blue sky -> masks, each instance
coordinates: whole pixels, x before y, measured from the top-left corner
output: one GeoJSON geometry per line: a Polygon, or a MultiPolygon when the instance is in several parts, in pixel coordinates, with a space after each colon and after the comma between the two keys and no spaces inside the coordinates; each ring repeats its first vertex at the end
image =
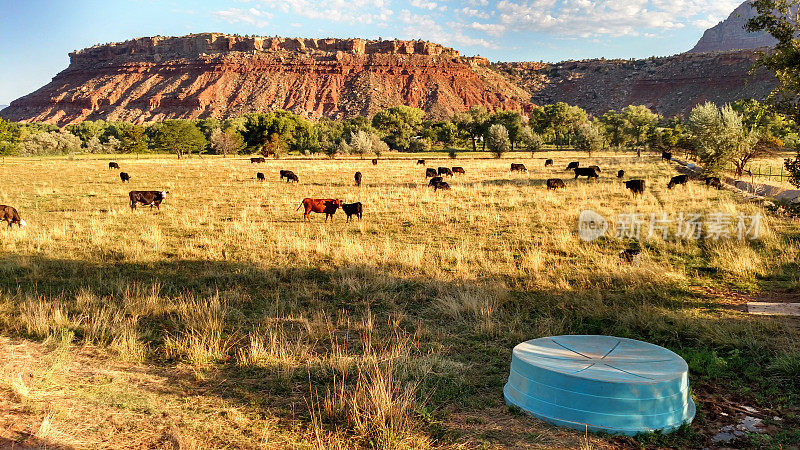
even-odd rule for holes
{"type": "Polygon", "coordinates": [[[635,58],[676,54],[690,49],[706,29],[725,18],[742,1],[738,0],[225,0],[165,1],[143,0],[0,0],[0,104],[5,104],[42,86],[68,65],[68,52],[100,43],[114,42],[142,36],[175,35],[214,31],[230,33],[296,37],[345,37],[423,39],[454,47],[464,55],[483,55],[494,61],[554,61],[589,58],[635,58]]]}

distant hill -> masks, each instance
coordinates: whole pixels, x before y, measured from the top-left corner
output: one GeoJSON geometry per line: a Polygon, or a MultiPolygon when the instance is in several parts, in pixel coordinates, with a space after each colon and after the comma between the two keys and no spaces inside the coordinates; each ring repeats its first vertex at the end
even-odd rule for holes
{"type": "Polygon", "coordinates": [[[757,15],[756,11],[750,5],[749,1],[745,1],[730,14],[728,18],[711,28],[705,31],[702,37],[690,51],[691,53],[714,52],[721,52],[735,50],[753,49],[774,46],[777,41],[767,33],[762,31],[751,33],[744,29],[747,21],[757,15]]]}

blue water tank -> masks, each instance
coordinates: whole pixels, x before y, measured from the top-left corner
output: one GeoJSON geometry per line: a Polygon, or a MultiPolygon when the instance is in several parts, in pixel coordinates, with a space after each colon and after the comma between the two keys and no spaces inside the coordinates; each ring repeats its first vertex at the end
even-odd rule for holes
{"type": "Polygon", "coordinates": [[[694,419],[695,405],[690,396],[687,364],[680,356],[665,348],[642,341],[601,335],[566,335],[535,339],[518,344],[513,350],[509,380],[503,389],[507,404],[516,406],[538,418],[556,425],[595,432],[630,435],[657,430],[669,432],[694,419]]]}

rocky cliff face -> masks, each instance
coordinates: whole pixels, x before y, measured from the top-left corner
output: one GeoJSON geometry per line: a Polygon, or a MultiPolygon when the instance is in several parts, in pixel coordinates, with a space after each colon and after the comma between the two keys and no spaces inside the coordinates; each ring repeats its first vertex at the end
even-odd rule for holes
{"type": "Polygon", "coordinates": [[[275,37],[246,37],[210,33],[178,37],[151,37],[92,47],[71,53],[69,67],[54,77],[51,83],[15,101],[1,113],[5,119],[19,121],[43,121],[63,125],[80,121],[100,119],[139,122],[178,118],[229,117],[251,112],[286,109],[311,118],[328,117],[335,118],[373,114],[383,108],[401,104],[422,108],[434,117],[443,117],[479,104],[489,108],[520,109],[527,107],[530,97],[526,92],[489,69],[486,59],[461,57],[457,51],[434,43],[415,41],[373,41],[358,39],[290,39],[275,37]]]}
{"type": "Polygon", "coordinates": [[[705,31],[702,37],[690,51],[694,53],[707,52],[721,52],[745,49],[754,49],[762,47],[772,47],[778,42],[767,33],[762,31],[751,33],[744,29],[747,21],[757,15],[756,11],[750,5],[750,1],[746,0],[730,14],[728,18],[711,28],[705,31]]]}
{"type": "Polygon", "coordinates": [[[686,114],[695,105],[707,101],[723,104],[742,98],[763,99],[776,85],[775,77],[762,69],[754,70],[756,56],[754,50],[707,54],[681,54],[676,56],[638,60],[600,60],[568,61],[555,64],[525,63],[499,63],[494,67],[519,85],[525,87],[531,94],[532,103],[547,104],[561,101],[582,107],[592,114],[601,114],[611,109],[620,109],[626,106],[643,104],[662,115],[669,116],[686,114]]]}

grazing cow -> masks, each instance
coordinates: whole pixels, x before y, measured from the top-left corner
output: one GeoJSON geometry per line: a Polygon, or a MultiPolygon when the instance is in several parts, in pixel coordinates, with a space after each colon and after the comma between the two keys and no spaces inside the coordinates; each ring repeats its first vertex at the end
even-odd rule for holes
{"type": "Polygon", "coordinates": [[[547,187],[548,190],[552,189],[554,190],[558,188],[565,188],[565,184],[563,180],[555,178],[551,178],[546,181],[547,187]]]}
{"type": "Polygon", "coordinates": [[[634,180],[625,181],[624,183],[627,189],[631,190],[634,195],[635,196],[639,194],[643,194],[645,187],[645,180],[638,179],[634,180]]]}
{"type": "Polygon", "coordinates": [[[136,209],[137,204],[141,203],[143,205],[153,207],[154,205],[158,209],[160,209],[160,204],[166,197],[169,191],[130,191],[129,196],[131,204],[130,205],[132,210],[136,209]]]}
{"type": "Polygon", "coordinates": [[[569,163],[565,170],[569,170],[578,168],[579,167],[579,163],[578,161],[574,161],[569,163]]]}
{"type": "Polygon", "coordinates": [[[19,228],[25,228],[26,224],[25,220],[21,219],[21,218],[17,211],[14,207],[5,205],[0,205],[0,220],[6,220],[10,229],[14,223],[18,224],[19,228]]]}
{"type": "Polygon", "coordinates": [[[293,173],[290,173],[286,175],[286,182],[288,183],[291,181],[295,181],[293,182],[299,183],[299,179],[297,175],[293,173]]]}
{"type": "Polygon", "coordinates": [[[426,165],[426,163],[425,159],[418,159],[416,164],[419,165],[424,165],[422,166],[426,165]]]}
{"type": "Polygon", "coordinates": [[[623,178],[625,174],[625,171],[623,170],[619,170],[617,174],[617,178],[623,178]]]}
{"type": "Polygon", "coordinates": [[[266,159],[263,157],[251,157],[250,160],[251,164],[254,163],[265,163],[266,159]]]}
{"type": "Polygon", "coordinates": [[[551,159],[547,159],[544,164],[545,167],[554,165],[553,164],[553,160],[551,159]]]}
{"type": "Polygon", "coordinates": [[[453,166],[452,171],[454,174],[465,174],[465,169],[464,171],[463,167],[454,167],[453,166]]]}
{"type": "Polygon", "coordinates": [[[343,210],[347,216],[346,222],[349,222],[351,220],[351,216],[356,215],[361,221],[362,215],[362,210],[363,212],[362,204],[359,202],[348,204],[342,204],[341,206],[343,210]]]}
{"type": "Polygon", "coordinates": [[[451,189],[449,184],[447,182],[441,181],[443,182],[437,183],[435,186],[434,184],[434,189],[435,193],[437,190],[449,190],[451,189]]]}
{"type": "Polygon", "coordinates": [[[435,177],[438,175],[437,172],[437,170],[432,168],[427,168],[426,171],[426,178],[435,177]]]}
{"type": "Polygon", "coordinates": [[[319,199],[305,198],[297,209],[298,210],[302,207],[304,207],[304,221],[310,221],[310,212],[321,213],[325,213],[326,217],[325,221],[327,221],[330,216],[331,219],[339,207],[342,206],[341,200],[337,199],[319,199]]]}
{"type": "Polygon", "coordinates": [[[587,180],[591,178],[598,178],[598,175],[593,168],[589,167],[585,168],[581,168],[579,167],[574,169],[575,175],[575,179],[576,179],[580,176],[586,176],[587,180]]]}
{"type": "Polygon", "coordinates": [[[377,165],[378,163],[378,159],[372,159],[372,163],[373,165],[377,165]]]}
{"type": "Polygon", "coordinates": [[[630,248],[619,251],[619,255],[620,259],[627,262],[633,262],[636,256],[640,254],[640,249],[630,248]]]}
{"type": "Polygon", "coordinates": [[[439,167],[438,170],[438,175],[445,175],[451,177],[453,177],[454,176],[452,171],[450,168],[444,167],[439,167]]]}
{"type": "Polygon", "coordinates": [[[527,170],[524,164],[518,163],[511,163],[511,171],[527,172],[527,170]]]}
{"type": "Polygon", "coordinates": [[[672,153],[670,152],[663,151],[661,155],[662,160],[671,161],[672,157],[672,153]]]}
{"type": "Polygon", "coordinates": [[[681,184],[685,185],[687,182],[687,175],[680,175],[672,177],[668,184],[668,189],[672,189],[675,186],[681,184]]]}
{"type": "Polygon", "coordinates": [[[595,165],[591,166],[589,166],[589,168],[594,169],[597,174],[601,173],[599,166],[595,165]]]}
{"type": "Polygon", "coordinates": [[[130,177],[126,172],[120,172],[119,176],[120,176],[122,182],[124,182],[129,181],[130,177]]]}
{"type": "Polygon", "coordinates": [[[118,169],[120,168],[117,162],[112,161],[108,163],[108,168],[111,169],[118,169]]]}
{"type": "Polygon", "coordinates": [[[281,180],[291,174],[294,174],[293,171],[289,170],[280,170],[280,178],[281,180]]]}
{"type": "Polygon", "coordinates": [[[261,172],[257,172],[256,177],[258,181],[265,181],[265,175],[261,172]]]}
{"type": "Polygon", "coordinates": [[[438,176],[430,179],[428,187],[434,187],[439,183],[443,182],[443,178],[439,176],[438,176]]]}
{"type": "Polygon", "coordinates": [[[714,187],[718,189],[722,189],[722,185],[720,179],[717,177],[707,177],[706,176],[705,181],[706,186],[709,186],[714,187]]]}
{"type": "Polygon", "coordinates": [[[357,171],[354,176],[355,184],[355,185],[360,187],[361,185],[362,179],[362,175],[360,171],[357,171]]]}

